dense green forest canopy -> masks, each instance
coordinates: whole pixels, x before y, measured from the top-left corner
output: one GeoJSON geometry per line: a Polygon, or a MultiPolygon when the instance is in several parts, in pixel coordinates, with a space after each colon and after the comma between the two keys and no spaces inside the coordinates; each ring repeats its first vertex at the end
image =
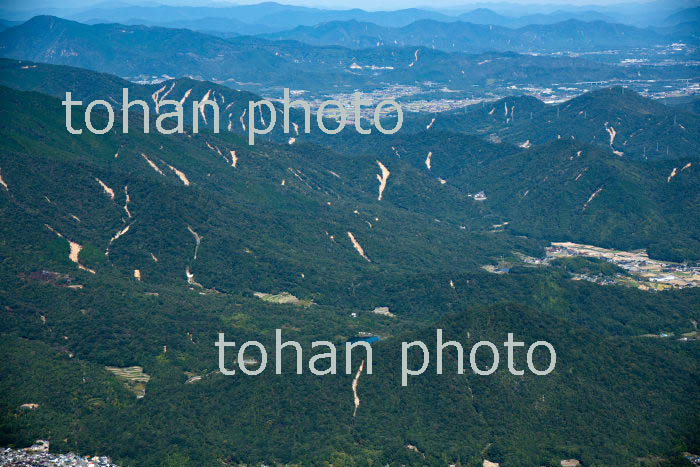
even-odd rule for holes
{"type": "MultiPolygon", "coordinates": [[[[54,450],[109,455],[124,465],[302,464],[307,465],[480,465],[484,458],[510,465],[558,465],[561,459],[576,458],[589,465],[633,465],[659,459],[671,466],[686,451],[699,451],[698,341],[678,338],[696,335],[700,309],[700,288],[655,292],[569,280],[580,271],[620,272],[607,263],[556,261],[547,266],[522,263],[522,256],[541,258],[548,243],[565,239],[621,248],[647,248],[657,257],[687,261],[699,259],[697,157],[649,161],[617,156],[604,146],[571,139],[546,141],[526,149],[457,132],[429,131],[361,141],[341,136],[333,147],[324,139],[291,144],[274,137],[251,148],[239,133],[162,135],[141,133],[71,136],[65,130],[64,110],[43,79],[31,84],[32,92],[0,87],[0,133],[0,299],[1,321],[0,444],[24,447],[37,438],[50,439],[54,450]],[[337,345],[362,334],[383,337],[374,346],[374,373],[360,376],[358,413],[353,415],[352,375],[327,376],[264,373],[254,377],[219,375],[215,342],[219,331],[240,342],[256,339],[270,346],[276,328],[308,349],[313,340],[328,340],[337,345]],[[434,347],[435,328],[466,345],[482,338],[502,343],[510,331],[523,341],[547,340],[557,349],[558,365],[550,377],[516,376],[501,370],[491,377],[429,372],[400,387],[400,342],[419,339],[434,347]],[[139,400],[107,367],[140,366],[150,378],[139,400]],[[255,293],[291,293],[302,301],[284,304],[259,298],[255,293]],[[491,274],[481,267],[516,262],[507,274],[491,274]],[[390,172],[384,191],[379,191],[380,161],[390,172]],[[389,307],[394,317],[371,312],[376,307],[389,307]],[[473,193],[483,190],[489,199],[476,202],[473,193]],[[670,172],[690,164],[691,168],[669,179],[670,172]],[[19,409],[26,403],[40,404],[36,410],[19,409]],[[82,248],[71,258],[71,242],[82,248]],[[586,202],[603,185],[599,199],[586,202]],[[432,167],[424,159],[432,151],[432,167]]],[[[93,86],[121,85],[117,78],[91,74],[93,86]]]]}

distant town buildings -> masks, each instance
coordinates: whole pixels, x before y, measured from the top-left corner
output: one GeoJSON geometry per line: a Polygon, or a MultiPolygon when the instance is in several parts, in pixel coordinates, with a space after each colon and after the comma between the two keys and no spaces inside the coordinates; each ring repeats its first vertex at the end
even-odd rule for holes
{"type": "Polygon", "coordinates": [[[37,440],[32,447],[23,449],[16,449],[8,448],[0,449],[0,466],[23,466],[46,467],[52,466],[63,467],[119,467],[113,463],[111,458],[106,456],[89,456],[83,457],[73,453],[61,454],[53,454],[49,453],[49,441],[45,440],[37,440]]]}
{"type": "MultiPolygon", "coordinates": [[[[650,258],[645,250],[629,251],[612,250],[594,246],[567,242],[553,243],[546,250],[547,260],[558,258],[579,256],[599,259],[607,261],[620,267],[630,274],[638,288],[647,290],[651,289],[656,290],[672,287],[676,288],[695,287],[700,287],[700,267],[692,266],[685,264],[655,260],[650,258]]],[[[601,283],[617,283],[615,279],[592,277],[585,275],[575,275],[580,279],[601,283]]]]}

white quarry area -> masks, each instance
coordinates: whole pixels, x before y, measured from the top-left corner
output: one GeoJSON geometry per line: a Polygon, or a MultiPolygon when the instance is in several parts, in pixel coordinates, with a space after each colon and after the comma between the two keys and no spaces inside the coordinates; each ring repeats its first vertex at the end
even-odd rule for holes
{"type": "Polygon", "coordinates": [[[672,179],[682,172],[692,167],[692,163],[688,163],[679,170],[676,168],[673,169],[667,180],[668,183],[670,183],[672,179]]]}
{"type": "Polygon", "coordinates": [[[678,174],[678,169],[676,168],[674,168],[669,176],[668,175],[667,182],[670,183],[673,178],[678,174]]]}
{"type": "Polygon", "coordinates": [[[290,137],[288,141],[288,144],[291,145],[295,143],[296,142],[296,138],[294,137],[290,137]]]}
{"type": "Polygon", "coordinates": [[[381,171],[381,175],[377,174],[377,178],[379,182],[379,189],[378,200],[381,201],[383,197],[383,193],[386,187],[387,181],[390,175],[390,171],[388,170],[386,166],[379,161],[376,161],[381,171]]]}
{"type": "Polygon", "coordinates": [[[5,180],[3,179],[2,174],[2,170],[0,167],[0,185],[2,185],[3,186],[5,190],[9,192],[9,187],[5,180]]]}
{"type": "Polygon", "coordinates": [[[237,154],[235,150],[230,150],[231,160],[231,166],[235,168],[237,167],[238,159],[238,158],[237,154]]]}
{"type": "MultiPolygon", "coordinates": [[[[484,201],[488,199],[484,191],[483,190],[475,194],[469,194],[466,196],[471,197],[476,201],[484,201]]],[[[525,196],[524,194],[523,198],[525,196]]]]}
{"type": "Polygon", "coordinates": [[[565,459],[560,461],[560,463],[561,467],[579,467],[582,465],[580,461],[576,459],[565,459]]]}
{"type": "Polygon", "coordinates": [[[353,396],[354,404],[354,408],[353,417],[355,417],[360,406],[360,399],[358,395],[358,390],[359,380],[361,375],[364,370],[365,360],[363,359],[356,373],[352,383],[353,396]]]}
{"type": "Polygon", "coordinates": [[[347,234],[353,245],[355,249],[358,253],[362,257],[369,262],[371,262],[371,261],[365,253],[364,249],[362,247],[356,239],[352,232],[347,231],[347,234]]]}
{"type": "Polygon", "coordinates": [[[582,210],[585,211],[593,200],[602,192],[603,188],[601,185],[592,195],[591,193],[591,195],[584,205],[583,204],[582,210]]]}
{"type": "Polygon", "coordinates": [[[188,225],[187,227],[188,231],[192,234],[194,238],[196,243],[193,259],[196,260],[198,255],[198,250],[202,241],[203,237],[201,236],[196,232],[188,225]]]}
{"type": "Polygon", "coordinates": [[[609,141],[610,146],[613,146],[617,133],[617,131],[612,126],[608,126],[608,122],[605,122],[604,127],[605,125],[605,129],[609,135],[610,139],[610,143],[609,141]]]}
{"type": "Polygon", "coordinates": [[[532,145],[529,139],[522,143],[519,143],[518,145],[519,147],[525,149],[529,149],[532,145]]]}
{"type": "Polygon", "coordinates": [[[259,119],[261,123],[263,126],[267,126],[267,124],[264,118],[262,107],[257,107],[259,110],[259,119]]]}
{"type": "Polygon", "coordinates": [[[151,168],[159,174],[165,177],[165,173],[145,154],[141,152],[141,155],[151,168]]]}
{"type": "Polygon", "coordinates": [[[247,131],[246,128],[245,121],[245,117],[247,112],[247,108],[245,108],[239,119],[240,122],[242,127],[243,131],[247,131]]]}
{"type": "Polygon", "coordinates": [[[209,101],[210,99],[211,93],[211,89],[209,89],[205,94],[198,105],[198,109],[206,125],[207,122],[208,124],[205,111],[205,102],[209,101]]]}
{"type": "Polygon", "coordinates": [[[426,126],[426,130],[430,130],[434,124],[436,120],[436,118],[432,118],[432,119],[428,125],[426,126]]]}
{"type": "Polygon", "coordinates": [[[163,84],[163,86],[154,92],[151,97],[155,105],[156,110],[158,113],[159,101],[159,94],[165,90],[167,86],[163,84]]]}
{"type": "Polygon", "coordinates": [[[420,49],[417,49],[414,53],[414,59],[408,66],[409,68],[412,67],[418,62],[419,58],[420,49]]]}
{"type": "Polygon", "coordinates": [[[172,92],[177,82],[173,82],[168,90],[161,96],[160,97],[156,106],[156,112],[159,113],[161,102],[166,99],[168,95],[172,92]]]}
{"type": "Polygon", "coordinates": [[[125,199],[125,203],[123,207],[124,210],[127,215],[128,219],[129,218],[133,217],[129,209],[129,204],[131,200],[128,190],[128,186],[124,186],[125,199]]]}
{"type": "Polygon", "coordinates": [[[110,240],[107,248],[104,255],[108,256],[112,244],[118,239],[122,236],[124,235],[130,230],[131,224],[130,224],[125,227],[117,232],[110,240]]]}
{"type": "Polygon", "coordinates": [[[205,141],[205,143],[209,149],[213,151],[218,153],[219,155],[223,155],[222,154],[219,148],[211,145],[210,143],[205,141]]]}
{"type": "Polygon", "coordinates": [[[95,178],[95,179],[102,188],[105,193],[109,196],[111,200],[115,200],[115,194],[114,190],[107,185],[101,180],[99,178],[95,178]]]}
{"type": "Polygon", "coordinates": [[[166,99],[175,86],[176,82],[173,82],[168,90],[161,96],[160,93],[166,89],[167,85],[164,85],[155,92],[151,96],[154,103],[155,110],[158,115],[160,111],[161,102],[166,99]]]}
{"type": "Polygon", "coordinates": [[[169,169],[175,173],[185,186],[190,186],[190,182],[185,173],[176,168],[171,165],[166,163],[169,169]]]}
{"type": "Polygon", "coordinates": [[[188,284],[202,288],[203,288],[203,286],[195,280],[195,277],[191,270],[190,266],[187,266],[185,271],[187,282],[188,284]]]}
{"type": "MultiPolygon", "coordinates": [[[[20,409],[33,410],[35,410],[39,408],[40,406],[40,404],[36,403],[24,403],[19,406],[20,409]]],[[[45,317],[42,318],[45,320],[45,317]]]]}
{"type": "Polygon", "coordinates": [[[303,175],[304,175],[302,171],[298,169],[296,169],[289,167],[288,170],[289,171],[303,184],[307,187],[312,190],[315,189],[304,179],[303,175]]]}
{"type": "Polygon", "coordinates": [[[189,97],[192,91],[192,89],[188,89],[180,100],[180,105],[182,106],[189,97]]]}
{"type": "Polygon", "coordinates": [[[432,163],[431,160],[433,154],[432,151],[428,152],[425,162],[426,168],[427,166],[428,170],[431,170],[432,163]]]}
{"type": "Polygon", "coordinates": [[[141,275],[141,271],[139,269],[135,269],[133,273],[135,279],[139,281],[140,281],[142,276],[141,275]]]}
{"type": "Polygon", "coordinates": [[[72,241],[67,238],[62,234],[47,224],[45,224],[45,227],[62,239],[66,240],[69,244],[70,249],[69,254],[69,259],[78,266],[79,269],[95,274],[95,271],[82,265],[79,261],[79,257],[80,253],[83,248],[82,245],[72,241]]]}
{"type": "Polygon", "coordinates": [[[416,445],[411,444],[407,444],[405,447],[409,450],[418,454],[422,456],[423,459],[425,459],[425,454],[422,452],[420,450],[416,445]]]}
{"type": "Polygon", "coordinates": [[[375,307],[372,311],[372,313],[383,316],[390,317],[396,317],[396,315],[395,314],[391,312],[389,307],[375,307]]]}

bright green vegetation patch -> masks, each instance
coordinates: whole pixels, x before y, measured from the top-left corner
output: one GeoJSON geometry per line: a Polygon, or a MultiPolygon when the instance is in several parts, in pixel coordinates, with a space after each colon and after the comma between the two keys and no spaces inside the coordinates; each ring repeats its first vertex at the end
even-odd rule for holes
{"type": "Polygon", "coordinates": [[[287,304],[303,306],[310,306],[314,304],[313,300],[304,299],[300,299],[288,292],[284,292],[277,294],[273,294],[257,292],[254,295],[264,301],[270,303],[283,304],[287,304]]]}
{"type": "Polygon", "coordinates": [[[129,390],[136,394],[137,398],[143,398],[146,393],[146,385],[149,381],[151,377],[143,372],[143,368],[140,366],[135,366],[120,368],[107,366],[105,369],[115,375],[119,379],[123,381],[129,390]]]}

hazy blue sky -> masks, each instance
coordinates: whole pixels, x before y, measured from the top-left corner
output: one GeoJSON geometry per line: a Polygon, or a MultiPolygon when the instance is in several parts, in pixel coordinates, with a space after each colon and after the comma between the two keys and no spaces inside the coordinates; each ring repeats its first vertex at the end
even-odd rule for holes
{"type": "MultiPolygon", "coordinates": [[[[370,10],[389,10],[412,7],[441,8],[460,7],[477,4],[516,3],[533,5],[542,4],[578,5],[605,5],[623,3],[629,3],[634,0],[510,0],[506,2],[500,0],[383,0],[379,3],[375,0],[275,0],[281,3],[328,8],[362,8],[370,10]]],[[[213,2],[209,0],[198,0],[188,1],[182,0],[141,1],[137,0],[121,2],[116,0],[101,1],[97,0],[0,0],[0,8],[22,9],[45,8],[76,8],[99,4],[116,4],[121,3],[144,4],[201,5],[208,5],[217,4],[222,5],[259,3],[264,0],[244,0],[227,2],[223,1],[213,2]]]]}

